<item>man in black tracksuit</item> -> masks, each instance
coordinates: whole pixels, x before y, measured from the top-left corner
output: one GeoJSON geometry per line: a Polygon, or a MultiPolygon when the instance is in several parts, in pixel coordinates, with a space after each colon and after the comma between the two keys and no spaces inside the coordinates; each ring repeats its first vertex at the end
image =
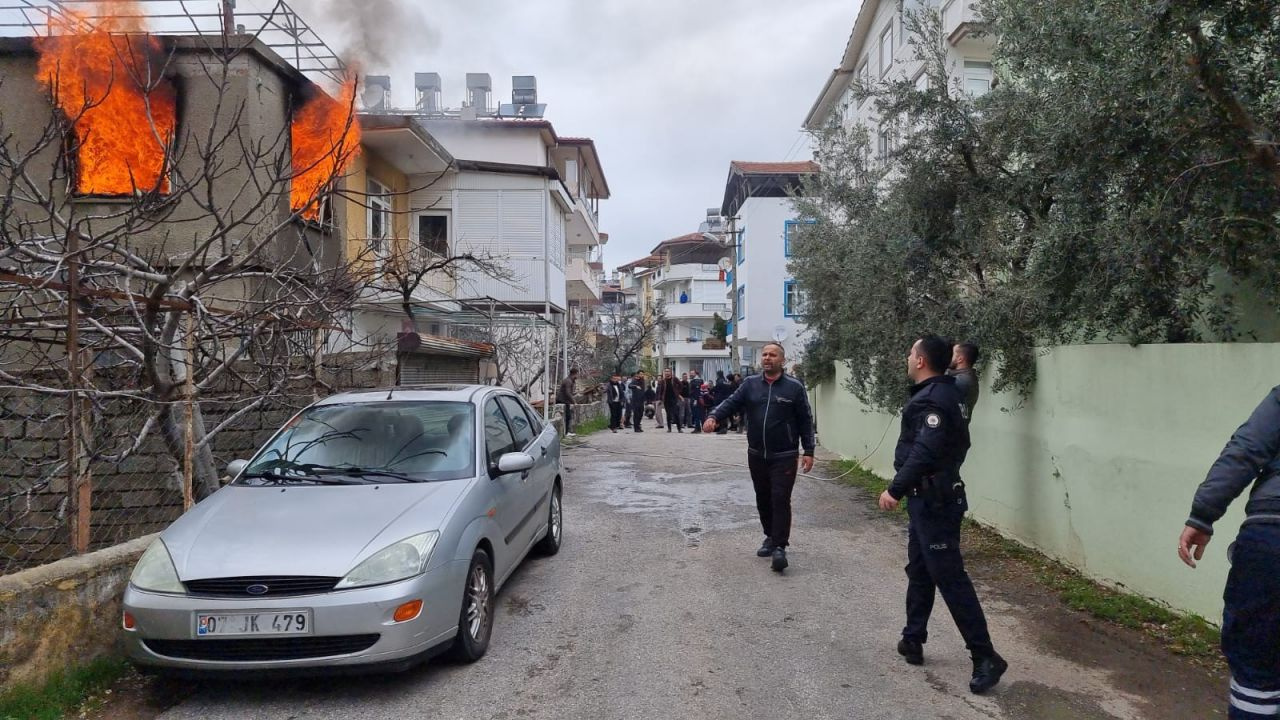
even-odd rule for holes
{"type": "Polygon", "coordinates": [[[1280,566],[1280,387],[1273,388],[1244,424],[1236,430],[1198,488],[1179,541],[1179,557],[1194,569],[1212,535],[1214,523],[1224,515],[1229,505],[1248,488],[1250,492],[1245,509],[1245,519],[1226,555],[1231,565],[1225,587],[1221,646],[1231,671],[1228,717],[1234,720],[1251,720],[1280,717],[1280,576],[1276,571],[1280,566]]]}
{"type": "Polygon", "coordinates": [[[895,477],[879,499],[881,510],[894,510],[902,498],[910,495],[906,610],[907,620],[897,650],[910,664],[922,664],[928,623],[937,590],[942,596],[974,660],[970,691],[981,694],[995,685],[1009,666],[994,650],[984,614],[960,553],[961,524],[968,505],[959,471],[970,446],[968,423],[963,411],[963,398],[952,377],[944,375],[953,353],[950,344],[936,336],[924,336],[914,343],[907,359],[908,375],[912,382],[911,396],[902,413],[901,430],[895,453],[895,477]]]}
{"type": "Polygon", "coordinates": [[[763,373],[745,379],[735,392],[713,410],[703,426],[703,432],[710,433],[734,414],[742,412],[746,419],[748,447],[748,464],[754,487],[761,523],[766,537],[756,555],[772,558],[772,569],[780,572],[788,566],[786,553],[791,527],[791,497],[797,474],[797,445],[804,447],[800,463],[805,473],[812,469],[815,444],[812,413],[804,386],[800,381],[783,373],[784,351],[779,344],[768,344],[761,349],[763,373]]]}
{"type": "Polygon", "coordinates": [[[679,432],[683,433],[683,426],[681,409],[681,403],[684,396],[680,385],[680,381],[674,377],[671,369],[665,369],[657,388],[657,400],[664,408],[666,419],[666,428],[669,433],[673,422],[679,432]]]}

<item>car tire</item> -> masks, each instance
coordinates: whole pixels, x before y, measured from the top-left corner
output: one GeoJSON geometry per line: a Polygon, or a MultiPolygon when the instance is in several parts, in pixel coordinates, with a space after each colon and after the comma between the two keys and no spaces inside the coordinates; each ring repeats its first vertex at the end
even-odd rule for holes
{"type": "Polygon", "coordinates": [[[494,591],[492,563],[487,552],[479,547],[474,554],[467,572],[457,633],[451,651],[452,658],[460,662],[471,663],[477,661],[485,655],[491,638],[494,615],[494,591]]]}
{"type": "Polygon", "coordinates": [[[550,499],[546,534],[534,548],[542,556],[553,556],[559,552],[561,545],[563,533],[563,516],[560,484],[556,483],[553,488],[550,499]]]}

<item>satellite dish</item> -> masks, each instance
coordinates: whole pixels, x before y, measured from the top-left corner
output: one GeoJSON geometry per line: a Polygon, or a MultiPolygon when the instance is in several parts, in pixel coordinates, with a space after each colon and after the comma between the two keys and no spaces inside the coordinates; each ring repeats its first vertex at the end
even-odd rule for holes
{"type": "Polygon", "coordinates": [[[786,328],[782,325],[777,325],[774,329],[772,337],[775,342],[781,343],[786,340],[788,333],[786,328]]]}
{"type": "Polygon", "coordinates": [[[732,270],[732,260],[726,256],[725,258],[721,258],[718,262],[718,268],[726,272],[732,270]]]}

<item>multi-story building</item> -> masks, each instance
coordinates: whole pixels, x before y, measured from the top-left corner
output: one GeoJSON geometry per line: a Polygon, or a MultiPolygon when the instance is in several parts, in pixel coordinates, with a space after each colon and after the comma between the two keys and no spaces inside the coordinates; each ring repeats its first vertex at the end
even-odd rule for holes
{"type": "Polygon", "coordinates": [[[519,108],[531,108],[530,116],[493,109],[490,100],[491,82],[487,74],[469,74],[467,100],[459,110],[444,109],[440,103],[441,81],[436,73],[420,73],[415,77],[419,101],[414,109],[397,113],[389,110],[390,77],[366,78],[364,104],[367,115],[395,115],[413,128],[396,128],[400,142],[411,144],[415,136],[426,145],[386,149],[405,167],[401,193],[385,185],[392,200],[393,228],[407,234],[409,246],[429,249],[429,257],[473,256],[490,265],[488,271],[463,262],[455,278],[441,276],[425,283],[413,309],[435,336],[454,336],[461,325],[483,329],[496,323],[540,320],[558,328],[558,338],[546,346],[549,378],[563,373],[567,357],[570,320],[591,323],[600,298],[602,244],[608,240],[598,229],[599,201],[610,195],[595,145],[590,138],[561,138],[536,104],[536,88],[531,77],[513,78],[513,99],[519,108]],[[432,158],[448,158],[444,169],[432,158]]]}
{"type": "Polygon", "coordinates": [[[839,66],[832,71],[804,121],[804,128],[816,132],[837,124],[847,127],[862,125],[870,130],[872,147],[878,156],[886,156],[900,137],[898,131],[888,123],[882,124],[870,99],[858,100],[854,97],[853,84],[855,80],[866,86],[885,80],[910,80],[923,89],[928,83],[922,62],[915,58],[904,13],[916,9],[935,9],[941,11],[942,31],[945,36],[951,84],[975,96],[989,92],[994,80],[991,60],[994,38],[977,32],[976,15],[972,0],[915,0],[905,3],[900,0],[863,0],[839,66]]]}
{"type": "Polygon", "coordinates": [[[748,373],[757,368],[760,348],[768,342],[780,342],[785,348],[789,367],[801,360],[803,347],[803,298],[795,282],[787,272],[792,242],[803,229],[804,223],[797,215],[792,198],[803,191],[803,178],[820,170],[812,161],[777,163],[748,162],[731,162],[720,211],[724,217],[733,218],[736,231],[734,274],[720,288],[728,293],[728,301],[733,304],[735,292],[737,317],[733,319],[731,337],[735,370],[748,373]]]}
{"type": "MultiPolygon", "coordinates": [[[[659,301],[655,297],[653,289],[653,279],[657,268],[661,262],[660,258],[653,255],[617,267],[619,289],[629,301],[634,304],[642,317],[649,317],[660,309],[659,301]]],[[[658,339],[654,338],[653,342],[644,346],[640,354],[641,364],[644,369],[652,370],[657,368],[658,339]]]]}
{"type": "Polygon", "coordinates": [[[724,243],[698,232],[663,241],[651,253],[661,261],[652,271],[652,292],[664,308],[666,321],[658,337],[658,351],[661,368],[671,368],[677,375],[694,370],[704,377],[730,369],[729,352],[723,339],[715,337],[715,317],[726,321],[731,307],[725,298],[723,276],[719,262],[727,253],[724,243]]]}

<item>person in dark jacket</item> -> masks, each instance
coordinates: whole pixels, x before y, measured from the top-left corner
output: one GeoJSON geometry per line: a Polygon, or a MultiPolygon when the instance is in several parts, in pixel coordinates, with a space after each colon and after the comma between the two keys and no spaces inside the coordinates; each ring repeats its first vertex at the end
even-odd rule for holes
{"type": "Polygon", "coordinates": [[[559,385],[556,395],[556,402],[562,406],[564,422],[564,432],[566,437],[571,437],[575,435],[572,431],[572,409],[576,392],[576,381],[578,373],[578,368],[571,368],[568,375],[559,385]]]}
{"type": "Polygon", "coordinates": [[[959,471],[970,447],[969,425],[962,412],[962,397],[952,377],[944,375],[953,352],[949,342],[930,334],[915,341],[906,360],[912,393],[902,413],[901,430],[895,452],[895,476],[878,501],[882,511],[895,509],[902,498],[910,496],[909,506],[906,622],[897,651],[911,664],[923,664],[923,646],[936,592],[940,592],[971,654],[974,666],[969,688],[977,695],[995,686],[1008,666],[993,648],[986,619],[960,553],[961,524],[968,505],[959,471]]]}
{"type": "Polygon", "coordinates": [[[647,384],[642,371],[636,371],[628,385],[629,396],[630,400],[629,407],[630,418],[634,432],[642,432],[641,423],[644,417],[644,411],[646,399],[647,384]]]}
{"type": "Polygon", "coordinates": [[[979,357],[978,345],[968,342],[953,345],[951,362],[947,374],[955,378],[956,387],[961,392],[966,421],[971,420],[979,395],[979,379],[975,367],[979,357]]]}
{"type": "MultiPolygon", "coordinates": [[[[712,391],[712,409],[729,398],[733,392],[733,387],[726,378],[723,371],[717,371],[716,376],[716,381],[712,391]]],[[[723,435],[727,433],[729,429],[728,423],[721,423],[715,434],[723,435]]]]}
{"type": "Polygon", "coordinates": [[[609,429],[615,433],[621,426],[623,405],[625,400],[625,388],[622,384],[620,374],[615,372],[611,376],[606,389],[606,401],[610,411],[610,420],[609,429]]]}
{"type": "Polygon", "coordinates": [[[673,422],[679,432],[683,433],[683,425],[681,419],[681,402],[683,398],[679,379],[674,377],[670,368],[664,370],[662,379],[658,382],[657,393],[658,403],[662,406],[665,414],[667,432],[670,432],[673,422]]]}
{"type": "Polygon", "coordinates": [[[749,469],[755,491],[760,521],[766,537],[756,555],[772,558],[772,569],[781,573],[788,565],[786,553],[792,524],[791,497],[797,474],[798,445],[804,449],[799,461],[805,473],[812,469],[815,444],[812,413],[804,386],[800,381],[784,373],[785,352],[781,345],[772,342],[762,348],[763,374],[748,377],[729,398],[717,406],[703,425],[703,432],[714,432],[721,422],[741,411],[746,419],[749,469]]]}
{"type": "Polygon", "coordinates": [[[1179,539],[1178,555],[1186,565],[1195,568],[1212,536],[1213,524],[1224,515],[1229,505],[1247,489],[1251,489],[1245,508],[1245,520],[1227,554],[1230,565],[1225,591],[1221,646],[1231,672],[1228,718],[1236,719],[1275,718],[1280,714],[1280,573],[1276,572],[1280,565],[1280,387],[1275,387],[1232,436],[1195,493],[1190,515],[1179,539]]]}

